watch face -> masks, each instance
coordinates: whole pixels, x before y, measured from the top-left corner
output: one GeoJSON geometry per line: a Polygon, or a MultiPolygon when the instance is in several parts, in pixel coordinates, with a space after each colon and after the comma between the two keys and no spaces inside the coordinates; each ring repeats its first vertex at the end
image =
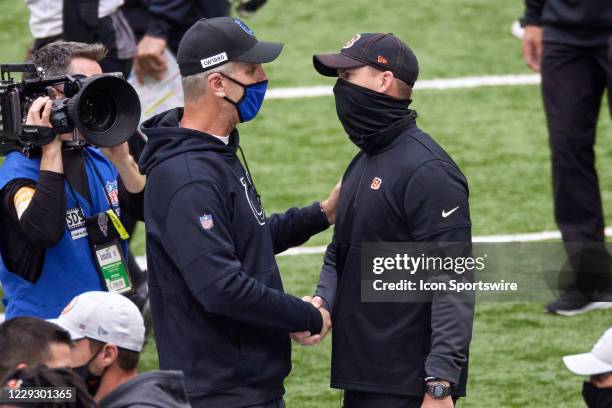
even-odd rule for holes
{"type": "Polygon", "coordinates": [[[444,396],[445,392],[445,388],[443,385],[437,384],[433,387],[433,397],[436,398],[440,398],[444,396]]]}

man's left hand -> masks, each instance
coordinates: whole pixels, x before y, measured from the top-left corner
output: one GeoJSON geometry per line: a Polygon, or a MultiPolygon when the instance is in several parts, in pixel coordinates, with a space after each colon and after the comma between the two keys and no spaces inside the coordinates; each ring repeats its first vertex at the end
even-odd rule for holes
{"type": "Polygon", "coordinates": [[[117,169],[127,191],[131,193],[140,193],[144,189],[146,182],[146,177],[139,172],[138,166],[134,159],[129,152],[129,146],[127,142],[109,148],[101,148],[102,151],[106,158],[110,160],[117,169]]]}
{"type": "Polygon", "coordinates": [[[131,158],[129,150],[128,142],[127,141],[115,146],[107,148],[100,148],[105,157],[111,161],[117,168],[127,163],[131,158]]]}
{"type": "Polygon", "coordinates": [[[137,79],[140,84],[144,83],[144,79],[145,75],[149,75],[157,80],[161,80],[167,68],[167,61],[164,53],[167,44],[166,39],[149,35],[145,35],[139,43],[138,45],[136,54],[134,58],[134,68],[137,79]]]}
{"type": "Polygon", "coordinates": [[[330,225],[335,224],[336,218],[336,210],[339,199],[340,190],[341,186],[341,181],[336,184],[336,185],[331,191],[327,199],[321,202],[321,207],[326,216],[327,219],[330,225]]]}

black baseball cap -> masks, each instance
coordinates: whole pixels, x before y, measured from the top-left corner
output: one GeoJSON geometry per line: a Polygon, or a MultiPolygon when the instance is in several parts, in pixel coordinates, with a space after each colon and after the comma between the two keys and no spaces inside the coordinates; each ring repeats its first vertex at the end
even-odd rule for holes
{"type": "Polygon", "coordinates": [[[232,61],[251,63],[268,63],[277,58],[283,48],[283,44],[270,42],[258,41],[253,31],[243,22],[239,19],[230,17],[218,17],[220,18],[201,19],[194,23],[184,35],[180,43],[177,55],[177,61],[182,77],[193,75],[222,65],[232,61]]]}
{"type": "Polygon", "coordinates": [[[338,77],[337,69],[349,69],[367,65],[385,71],[391,71],[396,78],[400,79],[412,87],[417,79],[419,71],[417,58],[409,47],[396,36],[390,33],[363,33],[353,36],[337,54],[319,54],[313,56],[313,63],[316,70],[323,76],[338,77]]]}

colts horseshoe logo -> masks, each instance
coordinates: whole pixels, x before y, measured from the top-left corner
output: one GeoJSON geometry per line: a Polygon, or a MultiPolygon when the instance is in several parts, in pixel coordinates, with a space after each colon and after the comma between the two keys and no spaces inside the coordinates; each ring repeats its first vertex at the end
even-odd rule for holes
{"type": "Polygon", "coordinates": [[[246,181],[245,177],[240,177],[240,181],[244,188],[245,195],[252,211],[258,223],[263,226],[266,223],[264,210],[263,208],[256,199],[254,201],[249,193],[249,188],[250,184],[246,181]]]}

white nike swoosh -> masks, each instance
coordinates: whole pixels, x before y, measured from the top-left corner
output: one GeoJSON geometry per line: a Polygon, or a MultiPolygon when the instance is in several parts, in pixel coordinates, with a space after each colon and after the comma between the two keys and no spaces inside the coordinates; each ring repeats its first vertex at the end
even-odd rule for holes
{"type": "Polygon", "coordinates": [[[458,206],[454,208],[447,212],[447,211],[442,210],[442,217],[445,218],[452,214],[454,212],[460,207],[458,206]]]}

